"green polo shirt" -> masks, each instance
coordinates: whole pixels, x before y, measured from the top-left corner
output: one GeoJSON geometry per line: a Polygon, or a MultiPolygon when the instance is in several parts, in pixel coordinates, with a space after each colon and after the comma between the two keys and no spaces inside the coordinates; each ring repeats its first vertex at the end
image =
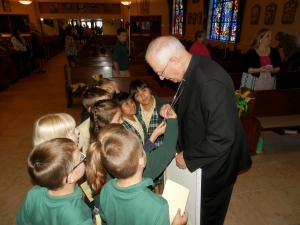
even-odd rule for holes
{"type": "Polygon", "coordinates": [[[113,52],[113,61],[118,63],[119,67],[120,70],[124,70],[128,69],[129,65],[128,52],[127,53],[126,43],[121,43],[123,42],[118,41],[115,46],[113,52]]]}

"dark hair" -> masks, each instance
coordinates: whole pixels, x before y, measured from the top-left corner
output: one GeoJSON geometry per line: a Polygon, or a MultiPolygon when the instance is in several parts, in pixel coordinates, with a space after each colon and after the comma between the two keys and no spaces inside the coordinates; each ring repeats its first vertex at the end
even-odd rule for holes
{"type": "Polygon", "coordinates": [[[119,110],[121,110],[120,107],[117,102],[111,99],[108,99],[104,100],[100,100],[95,103],[91,108],[90,115],[90,143],[96,142],[96,138],[99,131],[105,126],[110,123],[114,116],[117,112],[119,110]]]}
{"type": "Polygon", "coordinates": [[[23,43],[22,40],[18,34],[18,29],[13,29],[12,32],[12,36],[13,36],[21,43],[23,43]]]}
{"type": "Polygon", "coordinates": [[[198,39],[196,38],[200,37],[198,38],[202,37],[202,36],[205,32],[205,30],[198,30],[195,34],[195,38],[196,42],[198,39]]]}
{"type": "Polygon", "coordinates": [[[283,39],[286,34],[287,33],[281,31],[277,33],[275,37],[275,40],[280,41],[283,39]]]}
{"type": "Polygon", "coordinates": [[[106,96],[109,98],[113,97],[112,96],[110,93],[100,88],[96,87],[92,87],[85,90],[82,95],[83,103],[84,107],[87,109],[93,105],[94,105],[94,103],[100,100],[99,98],[106,96]]]}
{"type": "Polygon", "coordinates": [[[72,36],[72,27],[71,26],[67,26],[65,29],[65,34],[69,36],[72,36]]]}
{"type": "Polygon", "coordinates": [[[129,93],[125,92],[121,92],[117,94],[112,98],[120,105],[118,106],[122,106],[122,104],[126,102],[131,99],[132,99],[129,93]]]}
{"type": "Polygon", "coordinates": [[[39,185],[47,188],[50,190],[56,190],[63,187],[65,178],[72,170],[75,164],[73,154],[77,147],[75,143],[71,140],[67,138],[54,138],[38,145],[33,149],[29,155],[27,163],[27,168],[30,175],[33,180],[39,185]]]}
{"type": "Polygon", "coordinates": [[[135,80],[131,82],[129,89],[130,93],[132,99],[136,99],[133,97],[139,92],[138,89],[140,89],[149,88],[151,91],[151,86],[145,81],[141,79],[135,79],[135,80]]]}
{"type": "Polygon", "coordinates": [[[103,47],[100,48],[100,53],[102,54],[106,54],[106,49],[103,47]]]}
{"type": "Polygon", "coordinates": [[[124,32],[126,33],[127,32],[126,29],[122,28],[119,28],[117,31],[117,35],[119,35],[124,32]]]}

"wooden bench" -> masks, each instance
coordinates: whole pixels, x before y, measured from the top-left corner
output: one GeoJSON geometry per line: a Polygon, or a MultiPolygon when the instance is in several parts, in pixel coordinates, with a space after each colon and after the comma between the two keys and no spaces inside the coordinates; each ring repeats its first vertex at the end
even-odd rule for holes
{"type": "Polygon", "coordinates": [[[246,88],[242,88],[242,94],[246,91],[250,92],[247,97],[255,98],[248,102],[248,111],[245,117],[241,116],[241,121],[245,132],[251,155],[256,154],[256,149],[260,132],[260,131],[265,130],[269,130],[281,128],[292,128],[300,126],[300,88],[294,89],[266,90],[268,91],[252,91],[246,88]]]}
{"type": "MultiPolygon", "coordinates": [[[[65,91],[67,103],[67,108],[72,107],[73,99],[74,96],[81,96],[82,93],[87,87],[79,88],[74,92],[72,92],[72,84],[81,83],[88,85],[92,83],[92,74],[106,74],[106,67],[68,67],[67,64],[64,68],[65,72],[65,78],[66,82],[65,85],[65,91]]],[[[145,80],[152,88],[153,92],[159,96],[159,97],[163,97],[170,100],[175,93],[178,85],[169,81],[161,81],[158,76],[141,76],[139,77],[114,77],[108,78],[114,81],[118,84],[120,90],[128,92],[130,83],[137,78],[145,80]]]]}

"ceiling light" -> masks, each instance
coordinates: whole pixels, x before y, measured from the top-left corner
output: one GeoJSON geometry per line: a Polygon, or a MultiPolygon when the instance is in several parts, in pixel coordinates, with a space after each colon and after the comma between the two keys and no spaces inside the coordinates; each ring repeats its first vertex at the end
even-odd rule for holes
{"type": "Polygon", "coordinates": [[[32,3],[32,1],[30,0],[22,0],[24,1],[19,1],[21,4],[28,5],[32,3]]]}
{"type": "Polygon", "coordinates": [[[130,5],[131,3],[131,1],[122,1],[120,2],[124,5],[130,5]]]}

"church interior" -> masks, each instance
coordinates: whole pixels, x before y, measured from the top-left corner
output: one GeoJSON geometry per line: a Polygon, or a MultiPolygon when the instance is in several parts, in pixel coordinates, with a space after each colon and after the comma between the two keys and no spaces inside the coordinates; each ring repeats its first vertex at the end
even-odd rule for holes
{"type": "MultiPolygon", "coordinates": [[[[242,75],[241,62],[244,55],[249,49],[252,40],[257,31],[263,28],[270,30],[273,36],[270,46],[275,48],[278,44],[275,35],[281,31],[295,36],[300,40],[300,11],[297,0],[274,0],[270,1],[248,0],[138,0],[132,1],[110,0],[91,0],[87,1],[57,0],[53,2],[46,0],[1,0],[0,13],[0,33],[5,41],[11,39],[12,28],[19,29],[24,40],[30,43],[29,23],[34,23],[43,37],[43,47],[45,54],[45,63],[43,70],[39,70],[39,63],[34,60],[28,61],[30,73],[25,73],[21,56],[14,54],[13,49],[0,50],[0,181],[0,224],[7,225],[15,224],[16,214],[28,191],[33,185],[27,170],[27,158],[33,147],[32,138],[33,123],[41,116],[52,113],[66,113],[71,115],[79,126],[81,112],[83,108],[80,96],[83,89],[79,86],[76,92],[72,92],[73,87],[67,84],[72,80],[73,84],[81,82],[90,83],[92,74],[99,74],[110,79],[112,70],[111,51],[110,45],[112,40],[117,40],[117,29],[121,27],[126,28],[129,39],[129,71],[131,75],[127,80],[114,77],[121,90],[127,91],[131,79],[142,78],[150,82],[157,95],[171,101],[178,87],[169,81],[161,81],[145,60],[145,52],[149,43],[158,36],[171,35],[179,39],[186,49],[189,50],[195,40],[195,33],[199,30],[206,30],[205,44],[210,52],[211,58],[221,65],[232,78],[235,89],[239,89],[242,75]],[[60,32],[62,23],[66,26],[81,25],[92,28],[91,38],[77,41],[78,60],[69,65],[65,50],[65,41],[60,32]],[[91,49],[91,43],[101,43],[107,50],[105,56],[108,60],[97,60],[91,49]],[[219,6],[224,11],[221,17],[215,12],[219,6]],[[215,26],[216,20],[221,20],[220,27],[221,33],[215,26]],[[229,21],[230,25],[227,31],[221,27],[229,21]],[[224,22],[221,18],[228,16],[231,18],[224,22]],[[225,10],[230,6],[230,12],[225,10]]],[[[269,113],[261,113],[262,110],[253,111],[259,119],[261,132],[256,134],[263,140],[262,150],[259,154],[255,152],[257,142],[253,143],[247,138],[251,153],[252,165],[250,169],[239,174],[234,186],[224,225],[300,225],[300,94],[300,74],[299,65],[297,71],[280,71],[277,76],[277,92],[274,96],[286,95],[285,99],[278,100],[278,106],[267,108],[267,102],[260,103],[269,113]],[[287,122],[287,118],[294,118],[287,122]]],[[[241,122],[252,131],[254,125],[241,115],[241,122]]],[[[279,48],[280,57],[284,59],[285,52],[279,48]]],[[[248,113],[255,109],[251,106],[248,113]]]]}

